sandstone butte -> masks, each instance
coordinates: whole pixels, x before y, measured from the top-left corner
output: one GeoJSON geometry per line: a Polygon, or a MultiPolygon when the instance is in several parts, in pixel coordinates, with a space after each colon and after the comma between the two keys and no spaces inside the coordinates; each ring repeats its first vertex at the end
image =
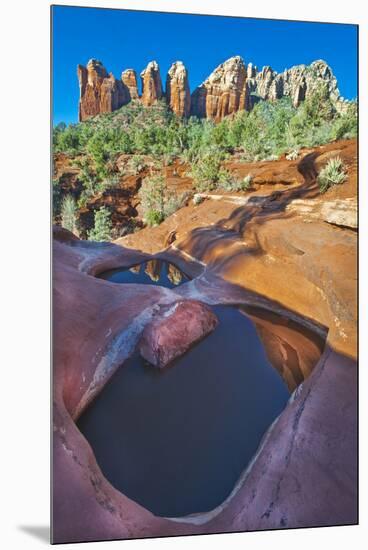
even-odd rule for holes
{"type": "MultiPolygon", "coordinates": [[[[196,206],[191,202],[155,228],[145,229],[111,243],[99,244],[82,241],[59,226],[54,229],[54,410],[53,540],[57,543],[109,539],[347,524],[357,523],[357,302],[357,231],[356,212],[357,172],[356,141],[350,139],[303,151],[298,159],[248,163],[232,160],[227,161],[228,169],[241,176],[253,173],[253,184],[250,193],[204,194],[202,203],[196,206]],[[185,300],[197,300],[206,304],[244,304],[257,329],[271,362],[284,378],[293,393],[285,409],[267,432],[251,465],[243,474],[226,501],[212,511],[176,519],[157,517],[115,489],[105,478],[87,441],[76,427],[75,420],[134,349],[145,328],[161,311],[185,300]],[[93,276],[107,269],[132,265],[154,257],[170,260],[192,277],[191,281],[173,290],[145,285],[117,285],[93,276]],[[347,167],[348,181],[320,195],[315,175],[330,157],[340,155],[347,167]]],[[[177,166],[170,166],[166,173],[168,186],[191,186],[191,182],[177,166]]],[[[233,95],[228,105],[238,100],[233,95]]]]}
{"type": "Polygon", "coordinates": [[[258,99],[273,100],[288,96],[296,107],[322,82],[326,87],[331,100],[335,103],[337,110],[343,111],[348,103],[340,96],[336,79],[327,63],[321,60],[314,61],[311,65],[297,65],[279,74],[267,65],[260,71],[250,63],[246,66],[241,56],[235,56],[220,64],[203,83],[190,93],[188,70],[181,61],[174,62],[168,71],[165,92],[163,89],[159,67],[156,61],[151,61],[141,73],[142,87],[142,94],[139,98],[136,73],[133,69],[124,70],[119,81],[112,74],[108,73],[100,61],[91,58],[86,67],[78,65],[77,71],[80,89],[79,120],[82,121],[102,113],[111,112],[127,104],[132,100],[140,100],[146,106],[150,106],[163,98],[175,114],[181,117],[187,117],[192,115],[217,121],[240,110],[251,110],[258,99]]]}

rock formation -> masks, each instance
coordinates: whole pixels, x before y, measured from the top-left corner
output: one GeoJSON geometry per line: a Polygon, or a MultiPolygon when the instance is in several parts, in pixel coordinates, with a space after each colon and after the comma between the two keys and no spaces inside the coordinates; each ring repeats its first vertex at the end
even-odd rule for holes
{"type": "Polygon", "coordinates": [[[166,83],[166,99],[169,106],[175,114],[181,117],[185,117],[189,116],[190,112],[191,99],[190,94],[188,74],[187,70],[181,61],[173,63],[168,72],[166,83]]]}
{"type": "Polygon", "coordinates": [[[101,113],[111,112],[119,108],[130,100],[123,83],[115,78],[112,73],[108,74],[101,62],[91,58],[86,67],[79,65],[77,71],[80,88],[79,115],[79,120],[82,121],[101,113]]]}
{"type": "Polygon", "coordinates": [[[145,327],[140,343],[140,353],[148,362],[157,367],[162,368],[166,366],[174,359],[184,354],[193,344],[201,339],[214,330],[218,323],[217,317],[208,306],[200,302],[193,300],[181,300],[173,305],[167,306],[163,309],[151,323],[145,327]]]}
{"type": "MultiPolygon", "coordinates": [[[[151,285],[119,285],[100,280],[92,275],[107,269],[135,264],[147,260],[147,254],[110,243],[103,245],[79,241],[65,230],[55,229],[53,256],[54,311],[53,404],[53,543],[60,543],[98,540],[304,527],[310,525],[357,524],[357,450],[356,431],[357,370],[353,355],[331,349],[337,342],[334,329],[336,306],[343,292],[345,298],[339,309],[344,325],[355,310],[354,295],[351,291],[351,269],[356,265],[352,248],[342,230],[319,222],[314,232],[306,231],[305,224],[286,216],[283,222],[278,219],[270,235],[262,240],[263,255],[251,249],[243,253],[213,237],[213,226],[201,233],[203,251],[217,246],[217,253],[207,258],[206,264],[188,261],[189,252],[194,253],[187,242],[188,255],[183,257],[178,251],[171,251],[179,265],[184,262],[194,280],[174,291],[151,285]],[[303,315],[295,320],[310,324],[311,315],[305,316],[305,295],[309,296],[313,318],[322,319],[330,329],[326,349],[311,374],[297,390],[280,416],[268,431],[250,467],[239,479],[232,494],[215,510],[175,520],[156,516],[118,490],[104,477],[92,449],[74,422],[85,408],[132,353],[142,332],[160,308],[177,303],[178,297],[210,303],[231,303],[263,306],[264,313],[258,322],[263,328],[263,338],[268,338],[273,356],[283,354],[277,360],[289,369],[299,362],[299,336],[292,333],[290,322],[277,328],[267,314],[285,302],[284,290],[287,285],[292,306],[287,318],[295,318],[297,309],[303,315]],[[284,245],[285,263],[274,247],[285,243],[285,234],[299,247],[307,248],[304,257],[284,245]],[[253,270],[258,292],[248,290],[253,270]],[[336,262],[336,249],[344,260],[336,262]],[[313,293],[313,285],[320,287],[321,293],[313,293]],[[272,254],[262,269],[263,258],[272,254]],[[255,270],[248,265],[253,256],[255,270]],[[262,290],[272,294],[272,302],[262,290]],[[326,280],[326,264],[330,270],[326,280]],[[277,494],[277,506],[272,506],[277,494]],[[307,289],[302,296],[300,288],[307,289]]],[[[344,337],[345,345],[350,347],[355,333],[348,329],[344,337]]],[[[199,207],[202,215],[215,202],[205,201],[199,207]]],[[[243,239],[240,233],[231,231],[232,239],[243,239]]],[[[357,238],[353,231],[347,230],[351,240],[357,238]]],[[[258,227],[262,232],[272,220],[258,227]]],[[[247,242],[243,241],[240,249],[247,249],[247,242]]],[[[239,205],[228,205],[235,210],[239,211],[239,205]]],[[[174,260],[166,250],[166,259],[174,260]]],[[[309,361],[309,354],[302,365],[309,361]]],[[[304,368],[299,374],[304,377],[304,368]]]]}
{"type": "MultiPolygon", "coordinates": [[[[239,110],[251,110],[260,99],[273,101],[285,97],[290,97],[295,108],[321,85],[324,89],[326,94],[334,104],[337,111],[345,112],[351,103],[340,97],[336,79],[330,67],[322,60],[315,61],[309,65],[298,65],[278,73],[269,66],[265,66],[259,71],[251,62],[246,66],[241,56],[235,56],[220,64],[202,84],[190,95],[188,72],[182,61],[174,61],[167,74],[165,95],[162,85],[159,67],[156,61],[151,61],[141,73],[142,85],[141,102],[148,107],[164,97],[172,112],[181,117],[186,117],[191,114],[200,118],[208,118],[217,122],[239,110]]],[[[121,80],[117,80],[112,74],[108,74],[102,63],[91,58],[86,67],[78,65],[78,75],[80,87],[79,120],[83,120],[101,113],[114,111],[130,101],[139,99],[136,72],[132,69],[126,69],[121,76],[121,80]]]]}
{"type": "Polygon", "coordinates": [[[163,95],[161,78],[160,73],[159,67],[156,61],[150,61],[147,66],[141,73],[142,85],[142,103],[146,106],[150,106],[157,102],[157,100],[161,99],[163,95]]]}
{"type": "Polygon", "coordinates": [[[229,114],[244,109],[249,111],[259,99],[273,101],[286,96],[290,97],[295,108],[321,85],[325,86],[326,92],[333,102],[339,102],[340,96],[336,80],[330,67],[323,61],[315,61],[310,66],[300,65],[287,70],[282,73],[278,73],[269,66],[265,66],[260,72],[250,62],[246,68],[241,57],[236,56],[217,67],[210,77],[195,90],[192,95],[192,114],[199,117],[210,118],[219,121],[229,114]]]}
{"type": "Polygon", "coordinates": [[[209,118],[218,121],[226,116],[235,112],[240,109],[245,109],[246,101],[246,91],[245,87],[246,79],[246,69],[243,60],[239,55],[231,58],[217,67],[213,73],[193,92],[192,99],[192,114],[201,118],[209,118]]]}
{"type": "Polygon", "coordinates": [[[326,86],[327,92],[332,101],[336,102],[340,95],[337,86],[337,82],[330,67],[323,60],[318,60],[308,66],[304,65],[299,65],[286,70],[282,73],[278,73],[268,66],[264,67],[260,72],[253,71],[251,77],[248,71],[247,86],[248,92],[255,94],[255,96],[265,100],[275,100],[287,96],[291,98],[294,106],[297,106],[320,85],[326,86]]]}
{"type": "Polygon", "coordinates": [[[130,100],[134,100],[139,98],[137,83],[137,79],[136,72],[132,69],[126,69],[126,70],[122,72],[121,79],[126,89],[127,94],[130,100]]]}

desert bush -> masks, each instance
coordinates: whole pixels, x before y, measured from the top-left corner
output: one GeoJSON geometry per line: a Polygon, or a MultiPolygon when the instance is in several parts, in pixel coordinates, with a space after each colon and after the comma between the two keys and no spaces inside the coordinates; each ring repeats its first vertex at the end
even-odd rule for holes
{"type": "Polygon", "coordinates": [[[120,186],[120,178],[121,176],[117,173],[112,173],[112,174],[106,177],[101,183],[101,189],[105,190],[108,189],[112,189],[119,188],[120,186]]]}
{"type": "Polygon", "coordinates": [[[88,240],[95,241],[110,241],[111,239],[112,224],[111,219],[111,214],[109,210],[103,205],[100,209],[95,211],[94,216],[94,228],[88,232],[88,240]]]}
{"type": "Polygon", "coordinates": [[[133,155],[129,160],[127,165],[129,170],[133,172],[136,175],[142,172],[147,166],[144,156],[140,155],[133,155]]]}
{"type": "Polygon", "coordinates": [[[201,195],[196,193],[193,197],[193,204],[196,206],[200,204],[204,201],[204,199],[201,195]]]}
{"type": "Polygon", "coordinates": [[[77,208],[80,210],[86,208],[90,196],[84,191],[83,190],[79,197],[77,203],[77,208]]]}
{"type": "Polygon", "coordinates": [[[81,182],[83,186],[83,190],[87,197],[92,197],[99,191],[101,187],[101,183],[96,174],[93,168],[89,157],[85,156],[81,158],[74,161],[74,167],[79,168],[78,178],[81,182]]]}
{"type": "Polygon", "coordinates": [[[165,211],[166,189],[164,177],[159,175],[160,176],[153,176],[145,178],[139,191],[139,195],[144,217],[149,226],[161,223],[165,218],[165,211]]]}
{"type": "Polygon", "coordinates": [[[73,233],[78,235],[77,213],[77,209],[75,199],[69,194],[64,197],[62,202],[61,209],[61,226],[73,233]]]}
{"type": "Polygon", "coordinates": [[[186,192],[179,195],[170,192],[165,184],[165,180],[162,174],[145,178],[139,192],[144,218],[147,224],[151,226],[160,224],[165,219],[176,211],[184,206],[188,200],[191,193],[186,192]]]}
{"type": "Polygon", "coordinates": [[[334,157],[329,160],[324,168],[320,172],[317,178],[317,180],[321,193],[325,192],[332,186],[338,184],[342,184],[347,178],[347,176],[344,164],[340,157],[334,157]]]}
{"type": "Polygon", "coordinates": [[[291,161],[295,160],[298,158],[299,154],[299,150],[297,149],[291,149],[286,155],[286,160],[291,161]]]}
{"type": "Polygon", "coordinates": [[[178,210],[186,205],[191,195],[191,192],[185,192],[178,195],[173,193],[168,195],[165,201],[164,210],[165,218],[168,217],[178,210]]]}
{"type": "Polygon", "coordinates": [[[237,192],[241,191],[245,191],[249,189],[251,185],[253,178],[250,174],[249,174],[242,179],[236,178],[232,179],[221,186],[221,184],[218,186],[226,190],[231,191],[237,192]]]}
{"type": "Polygon", "coordinates": [[[153,226],[161,224],[164,220],[164,215],[160,212],[156,210],[148,210],[145,215],[145,220],[148,226],[153,226]]]}
{"type": "Polygon", "coordinates": [[[251,111],[240,111],[216,124],[211,120],[195,118],[181,119],[175,116],[163,100],[148,108],[134,101],[112,113],[99,115],[81,123],[70,125],[60,124],[54,128],[53,135],[54,152],[63,151],[71,155],[80,154],[88,155],[93,163],[90,168],[99,183],[115,173],[115,158],[118,153],[133,154],[127,166],[137,175],[146,168],[145,155],[153,156],[161,166],[169,165],[176,156],[193,167],[193,176],[200,188],[204,190],[215,188],[218,180],[227,181],[227,175],[221,172],[220,162],[227,154],[237,150],[243,151],[243,160],[250,161],[271,160],[291,151],[318,145],[342,138],[353,137],[357,134],[357,111],[355,102],[350,103],[340,115],[329,98],[327,87],[318,85],[296,109],[288,97],[272,102],[257,98],[251,111]]]}
{"type": "Polygon", "coordinates": [[[357,107],[355,103],[351,103],[348,107],[346,112],[342,114],[334,120],[332,128],[331,136],[333,140],[346,139],[352,138],[357,136],[358,127],[357,126],[357,107]]]}
{"type": "Polygon", "coordinates": [[[164,153],[162,156],[162,162],[163,166],[168,166],[172,165],[175,159],[175,155],[171,153],[164,153]]]}
{"type": "Polygon", "coordinates": [[[217,187],[226,185],[231,180],[231,174],[225,169],[221,167],[222,160],[224,159],[224,154],[216,152],[210,152],[199,158],[192,164],[190,174],[193,179],[197,191],[210,191],[216,189],[217,187]]]}
{"type": "Polygon", "coordinates": [[[250,174],[249,174],[243,178],[242,183],[242,190],[248,190],[251,186],[253,180],[253,176],[250,174]]]}

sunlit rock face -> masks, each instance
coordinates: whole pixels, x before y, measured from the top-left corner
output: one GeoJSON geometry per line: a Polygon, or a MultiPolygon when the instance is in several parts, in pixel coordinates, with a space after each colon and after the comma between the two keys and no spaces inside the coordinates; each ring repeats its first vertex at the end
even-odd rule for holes
{"type": "Polygon", "coordinates": [[[173,63],[168,72],[166,83],[166,100],[172,111],[177,115],[181,117],[187,117],[190,113],[190,106],[191,102],[189,84],[188,72],[184,65],[181,61],[173,63]]]}
{"type": "Polygon", "coordinates": [[[159,67],[156,61],[150,61],[147,66],[141,73],[142,85],[142,103],[146,106],[151,106],[163,97],[162,85],[159,67]]]}
{"type": "Polygon", "coordinates": [[[91,58],[86,67],[78,65],[77,71],[80,88],[79,115],[79,120],[82,121],[102,113],[111,112],[119,108],[130,100],[129,96],[123,83],[115,78],[112,73],[108,74],[105,68],[100,61],[91,58]]]}
{"type": "Polygon", "coordinates": [[[145,327],[139,346],[140,352],[143,358],[156,367],[162,368],[166,366],[175,358],[180,356],[188,350],[191,345],[200,340],[215,329],[218,322],[217,317],[207,305],[193,300],[187,300],[185,301],[180,301],[161,310],[149,325],[145,327]]]}
{"type": "Polygon", "coordinates": [[[246,91],[245,87],[246,77],[246,69],[243,59],[239,56],[234,56],[217,67],[213,72],[192,94],[192,114],[201,118],[209,118],[218,121],[228,115],[245,108],[246,102],[246,91]]]}
{"type": "Polygon", "coordinates": [[[136,72],[132,69],[127,69],[121,74],[121,79],[127,91],[127,95],[128,95],[130,100],[134,100],[139,98],[137,83],[137,79],[136,72]]]}
{"type": "MultiPolygon", "coordinates": [[[[158,63],[154,61],[149,62],[147,66],[140,74],[142,82],[142,95],[140,99],[145,107],[153,106],[159,99],[164,99],[172,111],[180,117],[196,116],[200,118],[206,118],[219,122],[225,117],[233,114],[240,110],[250,111],[256,103],[262,100],[274,101],[283,97],[290,97],[295,108],[318,89],[322,89],[326,97],[330,99],[338,112],[345,112],[351,103],[340,97],[336,78],[327,63],[322,60],[315,61],[308,66],[298,65],[279,73],[266,65],[260,71],[250,62],[246,66],[241,56],[234,56],[222,63],[211,73],[209,77],[190,94],[188,71],[181,61],[174,62],[168,71],[165,92],[163,88],[158,63]]],[[[86,67],[79,65],[77,70],[80,87],[79,120],[85,120],[100,113],[111,112],[130,102],[139,99],[136,72],[132,69],[123,70],[120,81],[108,73],[100,61],[91,58],[86,67]]]]}
{"type": "Polygon", "coordinates": [[[334,102],[338,100],[340,95],[337,85],[337,81],[330,68],[324,60],[318,60],[308,66],[304,65],[298,65],[279,73],[273,70],[270,66],[266,66],[259,72],[253,71],[248,73],[247,88],[249,93],[253,93],[261,99],[272,101],[284,97],[290,97],[295,108],[305,99],[318,88],[322,86],[325,90],[326,94],[334,102]]]}

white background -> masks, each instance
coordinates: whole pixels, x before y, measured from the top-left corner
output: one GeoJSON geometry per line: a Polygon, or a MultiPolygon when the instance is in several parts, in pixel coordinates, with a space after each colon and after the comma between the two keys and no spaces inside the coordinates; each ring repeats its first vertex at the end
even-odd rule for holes
{"type": "MultiPolygon", "coordinates": [[[[0,508],[0,545],[7,550],[44,547],[47,543],[47,528],[49,524],[49,390],[50,340],[49,165],[49,1],[3,0],[1,4],[0,121],[0,189],[1,287],[2,293],[0,314],[1,328],[0,404],[1,408],[0,457],[1,463],[0,508]]],[[[360,159],[361,163],[360,182],[360,317],[361,341],[360,364],[360,466],[360,526],[190,537],[135,541],[81,544],[83,548],[116,548],[119,544],[131,549],[186,548],[241,548],[264,549],[356,548],[368,547],[367,478],[367,357],[366,344],[367,278],[366,265],[367,237],[367,122],[367,55],[368,51],[366,2],[351,0],[347,2],[314,0],[299,2],[292,0],[265,1],[205,0],[100,1],[73,2],[77,5],[146,9],[200,13],[355,23],[360,23],[360,159]]]]}

